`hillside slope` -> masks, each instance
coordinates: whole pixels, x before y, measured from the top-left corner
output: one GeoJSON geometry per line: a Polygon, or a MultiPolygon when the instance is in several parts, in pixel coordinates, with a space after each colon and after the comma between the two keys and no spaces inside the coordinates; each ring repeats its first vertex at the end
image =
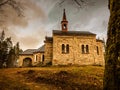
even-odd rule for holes
{"type": "Polygon", "coordinates": [[[76,67],[78,66],[74,66],[70,67],[46,67],[28,68],[14,68],[4,69],[0,69],[0,90],[102,90],[103,86],[103,67],[95,66],[84,66],[76,67]]]}

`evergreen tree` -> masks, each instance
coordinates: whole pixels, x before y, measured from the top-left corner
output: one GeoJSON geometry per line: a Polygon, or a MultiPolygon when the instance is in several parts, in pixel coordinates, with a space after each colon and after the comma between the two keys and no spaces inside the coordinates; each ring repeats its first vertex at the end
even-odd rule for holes
{"type": "Polygon", "coordinates": [[[19,42],[17,42],[14,49],[15,51],[15,59],[14,64],[16,67],[17,62],[19,58],[20,49],[19,46],[19,42]]]}
{"type": "Polygon", "coordinates": [[[107,35],[106,51],[105,64],[104,82],[104,90],[120,90],[120,63],[119,65],[120,61],[120,0],[109,0],[109,6],[110,14],[109,23],[107,35]]]}
{"type": "Polygon", "coordinates": [[[0,42],[4,42],[3,41],[5,38],[5,34],[3,29],[1,36],[0,37],[0,42]]]}
{"type": "Polygon", "coordinates": [[[4,31],[3,31],[0,38],[0,68],[3,67],[4,63],[6,63],[7,67],[15,67],[16,64],[19,57],[19,53],[21,50],[19,47],[19,43],[18,41],[14,47],[13,48],[12,40],[11,42],[11,37],[5,39],[5,35],[4,31]]]}
{"type": "Polygon", "coordinates": [[[8,58],[6,63],[8,68],[10,67],[14,67],[15,54],[15,52],[14,48],[12,48],[9,53],[8,58]]]}
{"type": "Polygon", "coordinates": [[[2,33],[0,37],[0,68],[1,68],[3,64],[7,59],[7,42],[3,39],[5,38],[5,34],[3,30],[2,33]]]}

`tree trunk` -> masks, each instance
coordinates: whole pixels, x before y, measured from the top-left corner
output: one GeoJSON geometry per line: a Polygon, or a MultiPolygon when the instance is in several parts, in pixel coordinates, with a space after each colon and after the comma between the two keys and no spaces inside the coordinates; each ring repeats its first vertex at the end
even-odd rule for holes
{"type": "Polygon", "coordinates": [[[109,1],[110,17],[108,27],[107,38],[106,49],[105,64],[104,80],[104,90],[120,90],[120,66],[119,61],[120,63],[119,59],[120,61],[120,0],[109,0],[109,1]]]}

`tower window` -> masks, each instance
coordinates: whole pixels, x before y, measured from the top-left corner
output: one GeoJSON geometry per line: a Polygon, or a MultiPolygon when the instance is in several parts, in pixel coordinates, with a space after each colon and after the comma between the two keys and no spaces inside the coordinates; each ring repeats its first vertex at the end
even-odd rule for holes
{"type": "Polygon", "coordinates": [[[66,29],[66,24],[64,24],[63,28],[66,29]]]}

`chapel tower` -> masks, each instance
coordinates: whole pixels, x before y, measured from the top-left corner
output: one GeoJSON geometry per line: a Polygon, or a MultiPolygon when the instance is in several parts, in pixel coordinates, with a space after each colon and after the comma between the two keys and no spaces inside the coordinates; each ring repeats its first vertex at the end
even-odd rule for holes
{"type": "Polygon", "coordinates": [[[63,18],[61,22],[61,27],[63,32],[67,32],[68,30],[68,20],[67,22],[65,10],[64,8],[63,17],[63,18]]]}

